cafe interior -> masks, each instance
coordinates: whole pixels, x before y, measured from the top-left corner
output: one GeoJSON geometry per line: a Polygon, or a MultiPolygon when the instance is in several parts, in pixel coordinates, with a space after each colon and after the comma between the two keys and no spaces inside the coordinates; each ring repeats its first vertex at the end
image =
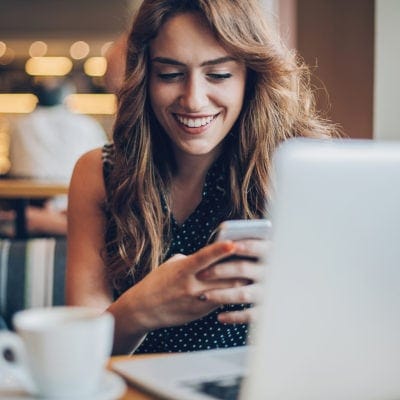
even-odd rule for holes
{"type": "MultiPolygon", "coordinates": [[[[38,99],[33,92],[33,84],[46,80],[67,80],[75,87],[63,100],[67,109],[75,114],[84,115],[98,122],[104,130],[107,139],[111,139],[116,105],[116,90],[123,75],[124,63],[124,35],[141,0],[116,0],[112,2],[105,0],[62,1],[40,0],[29,2],[22,0],[3,0],[0,5],[0,186],[1,199],[13,198],[14,208],[17,216],[11,224],[3,214],[3,223],[6,234],[21,237],[48,232],[47,227],[29,230],[24,215],[24,205],[30,197],[37,198],[44,195],[65,194],[68,185],[58,182],[42,182],[42,188],[32,187],[33,182],[13,182],[9,179],[34,176],[19,169],[18,162],[10,163],[10,133],[14,123],[30,114],[38,107],[38,99]]],[[[347,136],[354,138],[387,138],[396,137],[393,107],[397,100],[391,86],[396,74],[387,67],[396,63],[397,52],[388,45],[396,33],[396,24],[389,21],[397,2],[391,1],[355,0],[351,2],[327,0],[262,0],[262,5],[273,17],[273,23],[278,24],[283,38],[288,46],[297,50],[311,68],[318,107],[322,114],[339,125],[347,136]]],[[[20,160],[24,152],[21,148],[16,156],[20,160]]],[[[50,233],[63,233],[62,227],[50,233]]]]}
{"type": "MultiPolygon", "coordinates": [[[[69,112],[87,117],[95,121],[105,132],[105,141],[111,140],[117,103],[116,93],[123,75],[125,34],[141,0],[34,0],[0,0],[0,214],[0,313],[9,325],[15,312],[26,308],[64,305],[63,295],[66,255],[66,233],[62,227],[60,231],[30,231],[27,210],[31,203],[40,199],[54,197],[65,197],[68,191],[68,182],[55,179],[30,179],[13,176],[10,155],[10,138],[14,122],[35,112],[38,106],[38,98],[33,92],[33,85],[44,80],[68,80],[74,88],[62,101],[69,112]],[[13,281],[13,288],[6,290],[4,276],[6,269],[8,274],[13,270],[18,272],[13,281]]],[[[318,106],[324,116],[337,123],[348,138],[398,140],[400,136],[397,117],[400,100],[400,80],[398,72],[400,53],[399,41],[400,33],[400,2],[395,0],[262,0],[263,7],[274,16],[286,45],[297,50],[311,68],[318,106]]],[[[153,398],[130,389],[120,399],[149,399],[153,398]]]]}

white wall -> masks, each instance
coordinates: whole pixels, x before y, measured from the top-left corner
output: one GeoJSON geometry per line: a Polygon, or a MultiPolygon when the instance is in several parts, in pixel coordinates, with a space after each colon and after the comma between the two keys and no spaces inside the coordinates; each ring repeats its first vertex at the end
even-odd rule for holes
{"type": "Polygon", "coordinates": [[[375,0],[375,56],[374,89],[374,138],[379,139],[400,140],[400,0],[375,0]]]}

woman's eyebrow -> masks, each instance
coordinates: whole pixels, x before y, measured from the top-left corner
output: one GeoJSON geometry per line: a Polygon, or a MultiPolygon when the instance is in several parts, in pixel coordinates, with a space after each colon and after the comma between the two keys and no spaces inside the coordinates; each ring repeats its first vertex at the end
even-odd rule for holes
{"type": "MultiPolygon", "coordinates": [[[[233,57],[229,56],[223,56],[225,57],[221,57],[214,59],[205,61],[199,66],[216,65],[221,64],[233,61],[237,61],[233,57]]],[[[156,57],[151,60],[152,63],[158,63],[170,65],[180,66],[184,66],[187,64],[185,64],[174,59],[173,59],[166,57],[156,57]]]]}
{"type": "Polygon", "coordinates": [[[236,61],[235,58],[234,58],[230,56],[226,56],[222,57],[211,60],[206,61],[201,64],[201,66],[214,65],[222,64],[225,63],[233,61],[236,61]]]}
{"type": "Polygon", "coordinates": [[[185,64],[176,60],[170,58],[164,57],[156,57],[151,60],[152,63],[159,63],[164,64],[181,66],[185,66],[185,64]]]}

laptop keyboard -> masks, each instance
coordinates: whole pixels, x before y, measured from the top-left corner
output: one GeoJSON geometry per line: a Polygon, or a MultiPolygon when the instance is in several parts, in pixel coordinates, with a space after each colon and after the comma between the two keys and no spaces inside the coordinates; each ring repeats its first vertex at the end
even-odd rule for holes
{"type": "Polygon", "coordinates": [[[239,397],[239,393],[240,387],[243,377],[239,376],[231,377],[219,378],[216,380],[201,382],[195,384],[189,385],[191,386],[200,393],[205,394],[215,399],[222,400],[237,400],[239,397]]]}

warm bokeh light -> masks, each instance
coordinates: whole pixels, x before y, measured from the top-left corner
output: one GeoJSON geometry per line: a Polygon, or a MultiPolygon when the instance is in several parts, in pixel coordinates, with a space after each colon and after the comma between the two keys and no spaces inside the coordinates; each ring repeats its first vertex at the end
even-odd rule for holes
{"type": "Polygon", "coordinates": [[[41,57],[46,55],[48,49],[48,45],[45,42],[41,41],[34,41],[30,46],[29,51],[29,55],[32,57],[41,57]]]}
{"type": "Polygon", "coordinates": [[[28,113],[32,112],[35,108],[38,100],[36,96],[30,93],[21,93],[17,94],[13,93],[0,93],[0,113],[28,113]]]}
{"type": "Polygon", "coordinates": [[[0,65],[7,65],[11,63],[14,60],[15,56],[15,51],[9,47],[6,46],[5,50],[2,56],[0,56],[0,65]]]}
{"type": "Polygon", "coordinates": [[[73,66],[72,62],[69,58],[65,57],[34,57],[27,60],[25,67],[26,73],[33,76],[63,76],[68,74],[71,70],[73,66]]]}
{"type": "Polygon", "coordinates": [[[0,59],[5,53],[7,48],[6,44],[2,41],[0,41],[0,59]]]}
{"type": "Polygon", "coordinates": [[[11,163],[9,159],[10,136],[9,131],[9,123],[7,119],[0,117],[0,174],[6,174],[9,170],[11,166],[11,163]]]}
{"type": "Polygon", "coordinates": [[[73,43],[70,48],[70,56],[74,59],[78,60],[87,57],[90,51],[90,47],[89,44],[83,41],[78,41],[74,43],[73,43]]]}
{"type": "Polygon", "coordinates": [[[109,41],[109,42],[104,43],[102,47],[101,48],[101,55],[104,56],[105,56],[107,52],[113,44],[114,43],[113,41],[109,41]]]}
{"type": "Polygon", "coordinates": [[[8,157],[7,158],[0,155],[0,174],[5,174],[9,171],[11,167],[11,163],[8,157]]]}
{"type": "Polygon", "coordinates": [[[86,60],[83,67],[86,75],[96,77],[104,76],[105,73],[107,69],[107,62],[105,58],[106,57],[91,57],[86,60]]]}
{"type": "Polygon", "coordinates": [[[113,94],[72,94],[66,97],[65,102],[68,108],[72,111],[77,113],[88,114],[94,114],[111,115],[115,114],[116,110],[116,96],[113,94]]]}

